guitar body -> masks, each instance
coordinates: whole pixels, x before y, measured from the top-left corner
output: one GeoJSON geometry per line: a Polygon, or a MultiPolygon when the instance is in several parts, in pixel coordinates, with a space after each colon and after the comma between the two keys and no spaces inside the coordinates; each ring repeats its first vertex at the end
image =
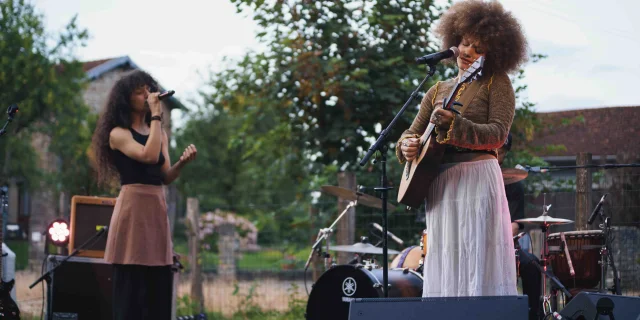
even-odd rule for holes
{"type": "Polygon", "coordinates": [[[435,141],[435,136],[431,135],[426,141],[421,141],[421,148],[418,156],[412,161],[405,164],[405,166],[398,191],[398,202],[404,204],[413,208],[417,208],[421,206],[429,191],[432,183],[435,179],[439,172],[439,169],[443,159],[445,146],[435,141]]]}
{"type": "MultiPolygon", "coordinates": [[[[444,155],[445,145],[438,143],[435,138],[434,132],[435,126],[433,123],[429,123],[420,140],[417,157],[413,161],[405,163],[405,168],[402,175],[398,193],[398,202],[414,208],[420,207],[430,190],[432,184],[438,174],[444,155]]],[[[443,109],[458,113],[455,109],[453,105],[462,105],[454,100],[463,83],[474,81],[480,73],[482,69],[485,58],[481,56],[464,72],[459,81],[447,99],[443,101],[443,109]]]]}
{"type": "Polygon", "coordinates": [[[14,280],[8,282],[2,281],[0,283],[0,319],[7,320],[20,320],[20,312],[18,307],[15,301],[11,297],[10,293],[14,285],[14,280]]]}

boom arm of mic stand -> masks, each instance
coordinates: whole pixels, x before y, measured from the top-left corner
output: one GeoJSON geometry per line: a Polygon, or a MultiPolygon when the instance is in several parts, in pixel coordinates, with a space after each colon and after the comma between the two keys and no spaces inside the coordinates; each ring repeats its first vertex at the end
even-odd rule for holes
{"type": "Polygon", "coordinates": [[[419,91],[430,77],[435,73],[435,66],[429,65],[429,69],[427,75],[413,92],[398,113],[394,117],[387,127],[381,132],[379,138],[371,146],[366,154],[360,162],[359,161],[360,166],[364,166],[366,164],[376,151],[381,150],[381,146],[386,142],[386,139],[389,133],[395,124],[405,111],[411,103],[418,95],[419,91]]]}
{"type": "Polygon", "coordinates": [[[96,234],[86,241],[79,247],[73,251],[70,255],[61,260],[59,264],[44,274],[28,287],[31,289],[36,285],[43,280],[47,278],[59,267],[72,257],[76,255],[81,251],[85,249],[85,247],[91,242],[98,239],[101,236],[107,231],[107,228],[103,228],[96,233],[96,234]]]}

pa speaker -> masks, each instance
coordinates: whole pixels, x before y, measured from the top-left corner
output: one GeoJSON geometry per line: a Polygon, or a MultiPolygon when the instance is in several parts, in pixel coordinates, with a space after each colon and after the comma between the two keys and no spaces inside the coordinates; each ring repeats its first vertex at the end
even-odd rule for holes
{"type": "Polygon", "coordinates": [[[527,296],[485,296],[483,297],[454,297],[432,298],[358,298],[350,301],[349,320],[383,320],[394,319],[413,320],[436,319],[461,320],[474,319],[478,320],[511,319],[528,319],[528,311],[527,296]]]}
{"type": "MultiPolygon", "coordinates": [[[[82,257],[71,257],[54,271],[52,277],[51,297],[47,303],[51,303],[53,319],[81,319],[112,320],[112,265],[101,259],[82,257]]],[[[66,256],[50,256],[47,260],[47,270],[50,270],[62,261],[66,256]]]]}
{"type": "Polygon", "coordinates": [[[572,298],[572,300],[558,313],[566,319],[574,320],[613,319],[626,319],[635,320],[640,319],[640,297],[621,296],[597,293],[582,292],[572,298]],[[614,317],[609,317],[610,313],[614,317]]]}
{"type": "MultiPolygon", "coordinates": [[[[93,237],[102,227],[109,226],[114,207],[116,202],[116,198],[108,198],[88,196],[76,196],[72,197],[71,204],[70,227],[70,237],[68,246],[69,254],[71,252],[93,237]]],[[[103,258],[106,245],[107,237],[105,233],[90,246],[79,252],[76,256],[81,256],[97,258],[103,258]]]]}

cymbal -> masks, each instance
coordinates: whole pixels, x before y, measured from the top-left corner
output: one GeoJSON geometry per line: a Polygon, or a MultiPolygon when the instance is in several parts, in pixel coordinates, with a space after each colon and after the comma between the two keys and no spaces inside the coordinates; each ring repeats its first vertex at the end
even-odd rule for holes
{"type": "Polygon", "coordinates": [[[525,179],[528,175],[528,171],[512,168],[502,168],[502,173],[505,185],[511,184],[525,179]]]}
{"type": "Polygon", "coordinates": [[[556,218],[546,215],[542,214],[544,215],[538,217],[532,218],[527,218],[523,219],[515,220],[515,222],[526,224],[542,226],[543,225],[556,225],[569,224],[574,222],[574,221],[566,219],[556,218]]]}
{"type": "MultiPolygon", "coordinates": [[[[326,185],[321,187],[321,189],[324,192],[335,196],[343,199],[353,201],[358,200],[358,204],[378,209],[382,209],[382,200],[374,196],[366,194],[356,191],[347,189],[342,187],[326,185]]],[[[387,210],[390,212],[394,210],[396,206],[387,201],[387,210]]]]}
{"type": "MultiPolygon", "coordinates": [[[[377,247],[371,244],[361,242],[351,245],[346,245],[330,246],[329,249],[334,251],[345,252],[357,253],[370,254],[383,254],[383,248],[377,247]]],[[[400,252],[392,249],[388,249],[388,255],[395,254],[399,254],[400,252]]]]}

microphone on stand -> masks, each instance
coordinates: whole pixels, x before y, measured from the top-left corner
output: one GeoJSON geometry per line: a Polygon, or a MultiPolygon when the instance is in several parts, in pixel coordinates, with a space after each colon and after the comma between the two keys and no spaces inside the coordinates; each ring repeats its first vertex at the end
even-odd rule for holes
{"type": "MultiPolygon", "coordinates": [[[[402,245],[404,244],[403,240],[399,238],[392,233],[388,231],[387,232],[388,236],[399,244],[402,245]]],[[[384,234],[383,227],[376,223],[371,223],[371,227],[372,226],[384,234]]]]}
{"type": "Polygon", "coordinates": [[[518,163],[515,167],[515,168],[520,170],[524,170],[528,172],[540,173],[544,173],[549,172],[549,170],[544,168],[538,167],[531,167],[527,165],[526,167],[519,164],[518,163]]]}
{"type": "Polygon", "coordinates": [[[455,57],[459,57],[459,49],[456,47],[452,47],[447,50],[427,55],[420,57],[415,60],[417,64],[426,64],[433,65],[444,59],[455,57]]]}
{"type": "Polygon", "coordinates": [[[599,202],[594,209],[592,213],[587,222],[587,225],[591,225],[595,219],[598,212],[601,208],[604,202],[604,201],[608,194],[604,194],[599,202]]]}

